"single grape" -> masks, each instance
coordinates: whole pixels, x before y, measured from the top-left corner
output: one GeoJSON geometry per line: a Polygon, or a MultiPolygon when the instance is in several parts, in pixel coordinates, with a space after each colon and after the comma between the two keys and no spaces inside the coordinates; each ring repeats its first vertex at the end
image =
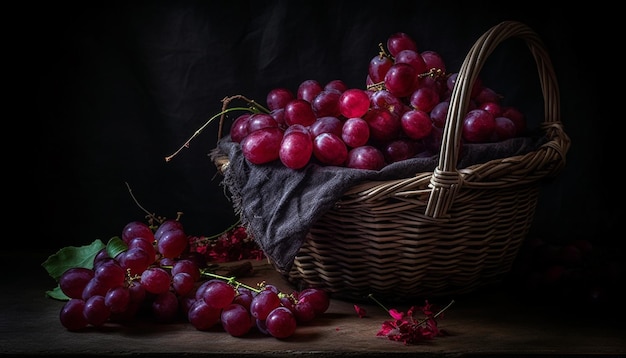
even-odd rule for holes
{"type": "Polygon", "coordinates": [[[479,108],[487,111],[491,113],[494,118],[496,118],[502,116],[502,110],[501,105],[495,102],[483,102],[477,107],[479,108]]]}
{"type": "Polygon", "coordinates": [[[70,298],[77,298],[82,299],[82,294],[85,288],[89,282],[94,276],[94,272],[92,269],[79,267],[68,268],[60,277],[59,280],[59,287],[64,294],[70,298]]]}
{"type": "Polygon", "coordinates": [[[279,159],[279,154],[280,146],[283,136],[283,131],[278,128],[265,128],[254,132],[245,137],[240,144],[243,156],[251,163],[259,165],[268,163],[273,161],[279,159]]]}
{"type": "Polygon", "coordinates": [[[94,276],[86,285],[83,290],[81,298],[85,301],[91,297],[97,295],[104,296],[111,287],[99,280],[94,276]]]}
{"type": "Polygon", "coordinates": [[[203,288],[202,298],[209,306],[217,308],[223,308],[229,305],[233,300],[237,292],[232,286],[227,283],[219,280],[215,280],[210,282],[207,286],[203,288]]]}
{"type": "Polygon", "coordinates": [[[501,116],[511,119],[514,123],[516,127],[516,136],[522,136],[526,132],[527,126],[525,117],[522,112],[518,109],[514,107],[510,106],[505,106],[502,108],[502,112],[501,116]]]}
{"type": "Polygon", "coordinates": [[[157,295],[152,302],[151,306],[153,317],[159,322],[165,323],[174,321],[178,317],[179,309],[179,302],[177,297],[175,293],[171,291],[165,291],[157,295]]]}
{"type": "Polygon", "coordinates": [[[415,40],[411,36],[406,33],[402,32],[397,32],[390,35],[387,40],[386,45],[388,50],[391,55],[395,57],[401,51],[409,49],[410,50],[417,51],[417,46],[415,40]]]}
{"type": "Polygon", "coordinates": [[[368,65],[368,80],[372,82],[371,84],[379,83],[384,81],[384,78],[389,69],[395,63],[390,57],[380,54],[373,57],[370,61],[368,65]]]}
{"type": "MultiPolygon", "coordinates": [[[[126,270],[128,270],[131,275],[139,275],[145,271],[155,260],[156,252],[153,257],[153,255],[147,252],[143,249],[138,247],[133,247],[124,252],[120,253],[116,258],[122,267],[126,270]]],[[[153,249],[155,252],[157,251],[153,249]]]]}
{"type": "Polygon", "coordinates": [[[346,163],[346,167],[357,169],[380,170],[386,165],[383,153],[377,148],[373,146],[369,145],[353,148],[348,152],[348,158],[346,163]]]}
{"type": "Polygon", "coordinates": [[[330,298],[324,290],[316,288],[309,288],[302,290],[298,296],[298,303],[303,302],[310,302],[312,305],[316,315],[320,315],[326,312],[330,305],[330,298]]]}
{"type": "Polygon", "coordinates": [[[435,69],[439,70],[443,73],[446,73],[446,66],[444,61],[442,57],[439,53],[435,51],[430,50],[428,51],[424,51],[419,54],[423,57],[425,63],[428,70],[435,69]]]}
{"type": "Polygon", "coordinates": [[[298,323],[307,323],[312,321],[315,319],[316,315],[315,311],[311,302],[304,300],[305,301],[298,302],[294,305],[293,312],[296,319],[298,323]]]}
{"type": "Polygon", "coordinates": [[[269,289],[264,289],[255,295],[250,305],[250,312],[252,316],[258,319],[265,320],[270,312],[277,307],[281,305],[279,294],[269,289]]]}
{"type": "Polygon", "coordinates": [[[267,327],[265,321],[266,320],[255,319],[256,326],[260,333],[265,334],[263,335],[269,336],[271,335],[267,329],[267,327]]]}
{"type": "Polygon", "coordinates": [[[188,244],[188,239],[186,233],[181,229],[175,229],[164,232],[157,241],[157,250],[163,257],[168,258],[175,258],[182,254],[188,244]]]}
{"type": "Polygon", "coordinates": [[[162,222],[154,233],[155,241],[158,241],[165,232],[175,229],[180,230],[184,230],[182,223],[180,221],[172,219],[169,219],[162,222]]]}
{"type": "Polygon", "coordinates": [[[239,116],[235,119],[231,125],[230,129],[230,133],[231,141],[236,143],[240,143],[249,133],[248,127],[248,123],[251,115],[251,113],[246,113],[239,116]]]}
{"type": "Polygon", "coordinates": [[[495,127],[492,136],[490,140],[492,142],[497,142],[506,140],[512,138],[516,136],[516,127],[512,120],[508,118],[504,117],[495,117],[495,127]]]}
{"type": "Polygon", "coordinates": [[[371,107],[384,109],[395,115],[399,118],[406,111],[405,109],[407,106],[403,103],[401,99],[395,96],[385,89],[373,92],[370,97],[371,107]]]}
{"type": "Polygon", "coordinates": [[[83,313],[85,306],[85,301],[81,299],[75,298],[70,298],[63,306],[60,312],[60,322],[67,330],[72,331],[77,331],[82,329],[88,326],[88,322],[83,313]]]}
{"type": "Polygon", "coordinates": [[[412,93],[409,99],[410,105],[415,109],[423,111],[427,113],[431,111],[440,101],[440,97],[438,92],[434,88],[430,87],[420,87],[412,93]]]}
{"type": "Polygon", "coordinates": [[[107,287],[107,290],[111,288],[124,285],[126,276],[126,271],[117,261],[113,260],[102,264],[95,270],[94,277],[107,287]]]}
{"type": "Polygon", "coordinates": [[[329,81],[323,88],[325,90],[335,90],[341,92],[339,93],[343,92],[348,89],[348,88],[344,81],[343,81],[339,79],[329,81]]]}
{"type": "Polygon", "coordinates": [[[411,65],[404,63],[395,63],[388,71],[384,79],[385,88],[393,95],[400,98],[410,96],[416,89],[419,83],[419,79],[417,71],[411,65]]]}
{"type": "Polygon", "coordinates": [[[85,301],[85,305],[83,310],[83,314],[88,324],[97,327],[101,326],[110,318],[111,312],[109,308],[105,302],[105,297],[100,295],[94,295],[85,301]]]}
{"type": "Polygon", "coordinates": [[[407,112],[405,112],[401,118],[401,126],[404,133],[410,138],[416,140],[422,139],[428,136],[431,131],[433,126],[432,121],[429,115],[424,111],[418,109],[414,109],[407,112]]]}
{"type": "Polygon", "coordinates": [[[180,259],[172,266],[171,273],[172,276],[182,272],[187,273],[192,277],[194,281],[200,280],[201,274],[200,269],[197,263],[189,259],[180,259]]]}
{"type": "Polygon", "coordinates": [[[150,243],[154,241],[154,234],[151,228],[145,223],[138,221],[132,221],[125,225],[124,229],[123,227],[121,238],[127,245],[133,238],[140,237],[150,243]]]}
{"type": "Polygon", "coordinates": [[[340,95],[338,105],[339,110],[341,114],[346,118],[358,117],[362,117],[367,112],[370,107],[370,98],[367,92],[363,90],[355,88],[352,88],[345,91],[340,95]]]}
{"type": "Polygon", "coordinates": [[[296,99],[300,99],[312,103],[313,99],[324,89],[321,85],[317,80],[309,79],[309,80],[302,81],[298,87],[296,95],[296,99]]]}
{"type": "Polygon", "coordinates": [[[474,98],[478,103],[491,102],[500,103],[503,97],[503,96],[499,94],[494,90],[492,88],[486,87],[482,87],[478,93],[474,98]]]}
{"type": "Polygon", "coordinates": [[[236,295],[233,299],[233,303],[237,303],[243,306],[247,309],[249,310],[252,300],[254,296],[254,292],[249,289],[243,287],[239,287],[238,289],[237,287],[237,293],[236,295]]]}
{"type": "Polygon", "coordinates": [[[93,264],[93,268],[95,268],[101,263],[105,261],[113,259],[109,256],[105,246],[105,248],[102,249],[98,251],[98,252],[94,258],[93,264]]]}
{"type": "Polygon", "coordinates": [[[284,108],[286,104],[290,101],[295,98],[294,94],[289,89],[280,87],[282,88],[274,88],[269,91],[266,97],[266,103],[269,110],[271,111],[284,108]]]}
{"type": "Polygon", "coordinates": [[[316,117],[335,116],[339,116],[341,113],[339,109],[339,100],[342,93],[336,90],[328,89],[330,90],[323,90],[315,97],[311,103],[311,105],[316,117]]]}
{"type": "Polygon", "coordinates": [[[149,265],[155,262],[157,258],[157,252],[155,247],[155,243],[148,243],[147,241],[139,239],[140,238],[135,238],[130,241],[128,245],[128,249],[130,250],[135,248],[140,249],[146,252],[147,256],[147,261],[149,265]]]}
{"type": "Polygon", "coordinates": [[[287,167],[293,169],[300,169],[306,166],[309,162],[313,154],[313,143],[309,134],[296,131],[293,131],[283,136],[279,151],[279,157],[281,162],[287,167]]]}
{"type": "Polygon", "coordinates": [[[262,113],[255,113],[250,116],[248,120],[248,134],[260,129],[274,127],[279,127],[278,122],[270,114],[262,113]]]}
{"type": "Polygon", "coordinates": [[[220,319],[224,330],[232,336],[236,337],[240,337],[248,333],[255,323],[254,319],[246,308],[236,303],[231,303],[222,309],[220,319]]]}
{"type": "Polygon", "coordinates": [[[428,70],[425,62],[423,58],[416,50],[412,49],[405,49],[398,52],[395,57],[395,63],[405,63],[410,65],[415,68],[416,72],[420,74],[426,73],[428,70]]]}
{"type": "Polygon", "coordinates": [[[369,141],[370,135],[370,128],[367,122],[363,119],[358,117],[353,117],[355,118],[350,118],[345,121],[342,127],[341,137],[347,146],[354,148],[364,145],[369,141]]]}
{"type": "Polygon", "coordinates": [[[269,113],[274,119],[278,124],[280,129],[281,128],[283,129],[287,126],[285,122],[284,115],[284,108],[279,108],[274,110],[273,110],[269,113]]]}
{"type": "Polygon", "coordinates": [[[284,119],[286,125],[300,124],[305,126],[309,126],[314,123],[317,118],[312,106],[311,103],[303,99],[294,99],[287,104],[284,109],[284,119]]]}
{"type": "Polygon", "coordinates": [[[489,141],[495,129],[496,124],[495,119],[491,113],[482,109],[475,109],[468,112],[464,118],[462,126],[462,136],[465,141],[473,143],[484,143],[489,141]]]}
{"type": "Polygon", "coordinates": [[[348,150],[346,145],[340,137],[331,133],[322,133],[314,138],[313,143],[313,156],[322,163],[326,165],[343,166],[347,157],[348,150]]]}
{"type": "Polygon", "coordinates": [[[138,281],[133,281],[128,287],[130,298],[130,302],[133,303],[141,303],[145,300],[146,296],[146,291],[144,286],[138,281]]]}
{"type": "Polygon", "coordinates": [[[189,274],[185,272],[180,272],[173,275],[172,278],[172,287],[175,293],[180,296],[184,296],[191,292],[194,287],[196,280],[189,274]]]}
{"type": "Polygon", "coordinates": [[[432,122],[435,127],[440,128],[444,128],[449,108],[450,102],[448,101],[443,101],[434,106],[429,114],[432,122]]]}
{"type": "Polygon", "coordinates": [[[202,300],[195,300],[187,312],[187,316],[188,320],[192,326],[201,331],[208,330],[213,327],[220,323],[220,319],[221,313],[221,309],[209,306],[202,300]]]}
{"type": "Polygon", "coordinates": [[[336,135],[341,136],[343,123],[340,119],[335,116],[325,116],[323,117],[319,117],[309,128],[310,133],[313,138],[322,133],[333,133],[336,135]]]}
{"type": "Polygon", "coordinates": [[[381,108],[371,109],[363,118],[368,124],[370,128],[370,137],[376,141],[384,142],[398,138],[402,128],[400,118],[393,115],[388,111],[381,108]]]}
{"type": "Polygon", "coordinates": [[[127,308],[131,300],[129,288],[120,286],[109,289],[105,296],[105,303],[111,312],[112,313],[119,313],[124,312],[127,308]]]}
{"type": "Polygon", "coordinates": [[[141,284],[147,292],[154,294],[158,294],[166,292],[169,290],[171,282],[171,277],[169,273],[164,269],[159,267],[150,267],[144,271],[141,275],[141,284]]]}
{"type": "Polygon", "coordinates": [[[272,310],[267,316],[265,320],[265,325],[268,331],[272,336],[280,339],[282,338],[286,338],[294,334],[297,324],[296,319],[293,313],[286,307],[281,306],[272,310]]]}
{"type": "Polygon", "coordinates": [[[390,142],[386,144],[382,151],[385,158],[386,163],[392,163],[408,159],[414,157],[419,152],[423,151],[423,145],[419,142],[410,139],[404,138],[400,138],[390,142]]]}

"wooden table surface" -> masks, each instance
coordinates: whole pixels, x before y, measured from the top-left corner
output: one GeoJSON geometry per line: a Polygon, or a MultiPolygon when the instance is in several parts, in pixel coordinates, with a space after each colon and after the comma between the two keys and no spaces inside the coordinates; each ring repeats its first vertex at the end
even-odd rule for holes
{"type": "MultiPolygon", "coordinates": [[[[281,340],[254,332],[241,338],[233,337],[223,331],[199,331],[186,322],[160,324],[136,321],[128,325],[108,324],[98,329],[90,328],[80,332],[69,332],[60,325],[59,313],[64,303],[46,297],[44,292],[57,285],[41,266],[45,256],[12,254],[2,255],[5,266],[1,282],[0,354],[7,357],[44,356],[76,356],[87,357],[126,356],[195,357],[218,356],[231,357],[270,356],[275,357],[296,355],[316,357],[347,356],[385,357],[398,355],[431,357],[526,356],[626,356],[626,326],[623,313],[611,310],[598,316],[584,307],[563,307],[553,304],[544,304],[541,296],[532,301],[497,287],[481,289],[476,292],[455,298],[455,302],[437,322],[449,335],[409,346],[376,335],[383,321],[390,319],[388,314],[375,304],[359,304],[368,312],[364,318],[359,317],[354,310],[354,302],[333,299],[327,312],[309,324],[299,325],[294,336],[281,340]],[[22,257],[14,263],[8,257],[22,257]]],[[[240,280],[245,283],[254,284],[264,280],[286,290],[291,288],[268,263],[254,261],[254,274],[240,280]]],[[[432,302],[443,305],[448,302],[432,302]]]]}

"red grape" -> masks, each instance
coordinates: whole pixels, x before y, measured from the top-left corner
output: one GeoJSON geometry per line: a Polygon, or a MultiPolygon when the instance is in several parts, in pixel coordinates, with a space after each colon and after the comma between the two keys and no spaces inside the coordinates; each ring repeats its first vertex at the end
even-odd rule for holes
{"type": "Polygon", "coordinates": [[[268,93],[266,97],[266,103],[269,110],[272,111],[278,109],[284,108],[286,104],[290,101],[295,98],[294,94],[290,90],[286,88],[272,88],[268,93]]]}
{"type": "Polygon", "coordinates": [[[287,167],[293,169],[300,169],[307,165],[312,157],[313,149],[313,143],[309,134],[297,131],[292,131],[283,136],[279,151],[279,157],[281,162],[287,167]]]}
{"type": "Polygon", "coordinates": [[[366,91],[356,88],[352,88],[347,90],[342,93],[339,99],[339,109],[341,114],[346,118],[358,117],[362,117],[368,110],[370,106],[370,100],[369,96],[366,91]]]}
{"type": "Polygon", "coordinates": [[[162,268],[156,267],[150,267],[144,271],[141,275],[140,281],[142,286],[144,287],[146,291],[154,294],[158,294],[169,291],[171,280],[171,276],[167,271],[162,268]]]}
{"type": "Polygon", "coordinates": [[[296,99],[300,99],[312,103],[314,99],[323,89],[322,85],[316,80],[310,79],[304,81],[300,83],[297,90],[296,99]]]}
{"type": "Polygon", "coordinates": [[[182,254],[188,244],[188,239],[186,233],[181,229],[175,229],[164,232],[160,237],[157,242],[157,250],[163,257],[168,258],[175,258],[182,254]]]}
{"type": "Polygon", "coordinates": [[[263,128],[265,129],[258,130],[245,137],[240,144],[243,156],[252,164],[264,164],[279,159],[280,144],[283,136],[283,131],[278,128],[263,128]]]}
{"type": "Polygon", "coordinates": [[[414,67],[405,63],[395,63],[388,71],[384,78],[385,88],[392,94],[397,97],[405,97],[410,96],[417,87],[419,80],[418,74],[414,67]]]}
{"type": "Polygon", "coordinates": [[[358,147],[352,149],[348,152],[348,156],[346,164],[347,167],[357,169],[380,170],[386,165],[383,153],[377,148],[373,146],[369,145],[358,147]]]}
{"type": "Polygon", "coordinates": [[[314,138],[313,143],[313,156],[322,163],[326,165],[342,166],[345,162],[348,150],[344,141],[338,136],[332,133],[322,133],[314,138]]]}
{"type": "Polygon", "coordinates": [[[303,99],[294,99],[287,104],[284,109],[284,119],[286,125],[300,124],[306,126],[313,124],[317,118],[315,113],[311,105],[311,103],[303,99]]]}
{"type": "Polygon", "coordinates": [[[245,113],[236,118],[231,125],[230,131],[231,141],[236,143],[240,143],[249,133],[248,126],[248,122],[251,115],[250,113],[245,113]]]}
{"type": "Polygon", "coordinates": [[[370,135],[370,129],[368,124],[365,120],[361,118],[356,117],[354,118],[350,118],[345,121],[342,127],[341,137],[347,146],[352,147],[356,147],[364,145],[368,142],[370,135]]]}
{"type": "Polygon", "coordinates": [[[340,119],[334,116],[326,116],[320,117],[308,128],[310,133],[313,138],[320,134],[325,132],[332,133],[336,135],[341,136],[342,131],[343,123],[340,119]]]}
{"type": "Polygon", "coordinates": [[[422,139],[428,136],[431,131],[433,126],[432,121],[429,115],[424,111],[418,109],[414,109],[404,113],[401,119],[401,125],[404,132],[409,138],[417,140],[422,139]]]}
{"type": "Polygon", "coordinates": [[[255,322],[255,321],[246,308],[236,303],[232,303],[222,309],[220,319],[224,330],[232,336],[237,337],[243,336],[250,331],[255,322]]]}
{"type": "Polygon", "coordinates": [[[91,269],[79,267],[74,267],[68,269],[63,273],[59,279],[59,287],[64,294],[70,298],[75,298],[82,299],[82,293],[86,286],[89,282],[94,276],[94,271],[91,269]]]}
{"type": "Polygon", "coordinates": [[[399,52],[403,50],[408,50],[406,49],[417,51],[417,47],[416,43],[412,37],[406,33],[402,32],[398,32],[393,34],[388,37],[386,45],[388,50],[391,55],[395,57],[399,52]]]}
{"type": "Polygon", "coordinates": [[[295,332],[297,324],[296,319],[293,313],[286,307],[281,306],[272,310],[267,316],[265,320],[265,326],[267,330],[273,337],[280,338],[286,338],[290,336],[295,332]]]}
{"type": "Polygon", "coordinates": [[[256,113],[251,115],[248,119],[248,133],[251,133],[257,130],[265,128],[274,127],[279,127],[278,122],[271,115],[263,113],[256,113]]]}
{"type": "Polygon", "coordinates": [[[145,223],[138,221],[133,221],[127,224],[126,224],[122,231],[122,239],[127,245],[133,238],[139,237],[151,243],[154,241],[154,235],[150,227],[145,223]]]}
{"type": "Polygon", "coordinates": [[[475,109],[468,112],[464,118],[462,129],[462,136],[467,142],[480,143],[488,142],[490,140],[496,125],[495,119],[491,113],[482,109],[475,109]]]}
{"type": "Polygon", "coordinates": [[[371,109],[363,118],[368,124],[370,128],[370,136],[373,140],[384,142],[397,138],[401,130],[401,122],[400,118],[393,115],[388,111],[381,108],[371,109]]]}
{"type": "Polygon", "coordinates": [[[60,312],[60,322],[67,330],[72,331],[76,331],[87,327],[88,323],[83,313],[85,305],[85,301],[81,299],[76,298],[72,298],[65,303],[62,308],[60,312]]]}
{"type": "Polygon", "coordinates": [[[391,66],[395,63],[392,59],[387,56],[381,55],[377,55],[370,60],[368,68],[368,78],[374,83],[383,82],[386,74],[391,66]]]}
{"type": "Polygon", "coordinates": [[[322,90],[314,99],[311,103],[311,105],[316,117],[333,116],[339,116],[341,113],[339,109],[339,99],[342,93],[336,90],[322,90]]]}

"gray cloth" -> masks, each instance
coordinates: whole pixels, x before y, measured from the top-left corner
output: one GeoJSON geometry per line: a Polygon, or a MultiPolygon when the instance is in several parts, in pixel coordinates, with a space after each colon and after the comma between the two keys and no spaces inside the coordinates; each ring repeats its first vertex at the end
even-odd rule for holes
{"type": "MultiPolygon", "coordinates": [[[[438,163],[438,154],[430,156],[413,158],[388,165],[379,171],[354,169],[334,166],[323,166],[312,162],[301,170],[289,169],[277,161],[263,165],[253,165],[243,157],[239,144],[230,141],[230,136],[225,136],[211,153],[212,158],[226,154],[229,159],[229,167],[224,173],[223,184],[230,193],[235,211],[241,216],[243,224],[278,270],[286,274],[291,268],[294,260],[311,226],[327,211],[331,208],[347,189],[361,182],[375,180],[386,180],[406,178],[422,172],[432,172],[438,163]]],[[[536,149],[545,139],[525,137],[512,139],[497,143],[464,145],[457,168],[463,168],[470,165],[526,153],[536,149]]]]}

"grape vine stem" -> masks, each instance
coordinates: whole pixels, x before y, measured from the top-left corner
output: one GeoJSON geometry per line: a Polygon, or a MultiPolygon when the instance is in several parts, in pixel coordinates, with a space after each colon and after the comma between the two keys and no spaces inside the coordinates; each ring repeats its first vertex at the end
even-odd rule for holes
{"type": "Polygon", "coordinates": [[[233,95],[235,96],[226,97],[222,100],[223,106],[220,112],[213,116],[198,129],[194,133],[181,147],[172,154],[165,157],[166,163],[170,161],[184,149],[190,147],[191,141],[201,134],[204,129],[217,118],[220,118],[218,132],[218,142],[222,135],[222,131],[225,115],[230,112],[237,111],[247,111],[253,113],[258,113],[262,112],[269,113],[269,110],[256,102],[242,95],[233,95]],[[227,108],[231,101],[236,99],[240,99],[245,101],[248,103],[248,107],[237,107],[227,108]]]}

